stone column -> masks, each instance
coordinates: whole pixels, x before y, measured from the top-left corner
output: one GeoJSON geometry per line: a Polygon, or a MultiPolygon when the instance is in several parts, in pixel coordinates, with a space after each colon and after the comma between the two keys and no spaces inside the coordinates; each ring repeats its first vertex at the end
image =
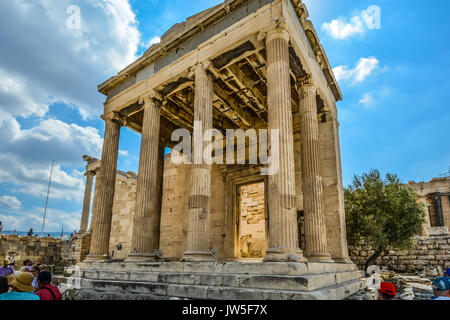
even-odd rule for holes
{"type": "Polygon", "coordinates": [[[348,251],[346,234],[346,230],[343,187],[339,137],[339,124],[330,111],[322,116],[319,126],[320,152],[321,160],[321,171],[323,191],[323,200],[325,219],[327,234],[327,247],[332,259],[336,262],[341,263],[352,263],[348,255],[348,251]]]}
{"type": "Polygon", "coordinates": [[[158,179],[158,162],[160,146],[159,144],[160,122],[160,99],[153,90],[140,101],[144,104],[144,114],[138,179],[136,203],[131,251],[127,261],[154,261],[158,259],[158,244],[155,238],[155,234],[159,228],[157,224],[159,212],[158,211],[158,205],[160,186],[158,179]]]}
{"type": "Polygon", "coordinates": [[[443,226],[445,227],[445,226],[449,228],[450,230],[450,196],[447,194],[441,196],[441,206],[443,222],[443,226]]]}
{"type": "Polygon", "coordinates": [[[266,36],[267,63],[268,115],[268,122],[269,136],[274,129],[279,131],[279,155],[271,155],[279,157],[279,170],[273,175],[269,175],[268,183],[269,223],[269,245],[263,262],[282,262],[289,261],[302,262],[306,261],[299,247],[298,236],[296,201],[295,172],[291,94],[289,55],[289,33],[281,28],[270,31],[266,36]]]}
{"type": "Polygon", "coordinates": [[[94,196],[94,201],[91,227],[92,231],[91,240],[90,252],[86,259],[88,261],[103,261],[107,259],[109,255],[109,243],[111,227],[112,211],[114,198],[118,153],[120,130],[123,122],[112,113],[102,117],[105,121],[105,132],[102,155],[101,164],[96,180],[94,196]]]}
{"type": "Polygon", "coordinates": [[[187,248],[181,261],[215,261],[210,249],[210,215],[211,183],[211,166],[203,162],[203,148],[204,144],[202,139],[204,131],[212,128],[213,108],[213,89],[212,80],[208,74],[209,63],[199,63],[195,68],[194,74],[195,78],[194,120],[194,126],[198,126],[201,130],[201,135],[194,135],[193,146],[194,163],[191,170],[188,222],[187,248]]]}
{"type": "Polygon", "coordinates": [[[90,210],[90,206],[92,190],[92,186],[93,182],[94,174],[93,172],[88,172],[84,175],[86,175],[86,181],[84,198],[82,215],[80,227],[80,232],[86,232],[88,228],[90,210]]]}
{"type": "Polygon", "coordinates": [[[302,86],[299,93],[300,99],[301,132],[302,136],[302,165],[304,208],[305,229],[306,255],[309,261],[320,262],[333,262],[327,248],[327,236],[323,203],[323,194],[322,179],[320,169],[320,151],[318,125],[317,110],[317,90],[313,85],[307,84],[302,86]]]}
{"type": "Polygon", "coordinates": [[[165,144],[161,141],[159,145],[158,164],[157,174],[158,178],[157,177],[158,195],[158,204],[157,213],[155,217],[155,230],[153,235],[154,237],[154,242],[155,248],[160,248],[160,242],[161,234],[160,236],[161,222],[162,205],[163,187],[164,169],[165,159],[165,144]]]}

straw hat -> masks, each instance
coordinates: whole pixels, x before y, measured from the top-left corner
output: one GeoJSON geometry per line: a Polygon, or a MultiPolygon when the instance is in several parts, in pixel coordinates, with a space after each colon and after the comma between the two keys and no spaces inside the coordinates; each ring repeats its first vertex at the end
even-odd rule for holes
{"type": "Polygon", "coordinates": [[[11,281],[10,285],[15,287],[23,292],[34,292],[35,289],[32,285],[33,279],[34,281],[34,276],[30,273],[26,272],[22,272],[12,281],[11,281]]]}
{"type": "Polygon", "coordinates": [[[4,263],[7,262],[5,263],[10,264],[10,260],[6,258],[4,259],[4,263]]]}

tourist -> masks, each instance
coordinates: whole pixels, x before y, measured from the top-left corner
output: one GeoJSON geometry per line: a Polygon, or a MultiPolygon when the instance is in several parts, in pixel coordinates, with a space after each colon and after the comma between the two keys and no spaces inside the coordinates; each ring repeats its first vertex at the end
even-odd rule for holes
{"type": "Polygon", "coordinates": [[[36,289],[40,288],[38,286],[38,277],[41,271],[39,267],[37,266],[35,266],[31,271],[30,273],[32,273],[34,277],[34,279],[32,283],[33,287],[36,289]]]}
{"type": "Polygon", "coordinates": [[[394,285],[394,284],[387,282],[382,282],[380,286],[379,293],[379,300],[392,300],[395,298],[396,294],[396,288],[394,285]]]}
{"type": "Polygon", "coordinates": [[[23,262],[24,266],[20,268],[20,272],[22,272],[31,271],[33,268],[33,264],[31,260],[27,259],[24,261],[23,262]]]}
{"type": "Polygon", "coordinates": [[[0,277],[3,277],[14,274],[14,269],[11,265],[10,267],[10,262],[8,259],[4,259],[4,261],[2,267],[0,267],[0,277]]]}
{"type": "Polygon", "coordinates": [[[445,277],[450,277],[450,268],[447,268],[446,272],[444,274],[445,277]]]}
{"type": "Polygon", "coordinates": [[[7,258],[10,262],[10,266],[14,266],[15,262],[15,257],[16,253],[11,251],[10,251],[6,257],[6,260],[7,258]]]}
{"type": "Polygon", "coordinates": [[[445,277],[439,277],[434,280],[432,284],[433,292],[434,296],[430,299],[433,300],[450,300],[450,283],[449,278],[445,277]]]}
{"type": "Polygon", "coordinates": [[[32,285],[33,275],[27,272],[21,272],[15,279],[10,282],[10,286],[12,290],[11,292],[0,294],[0,300],[40,300],[39,296],[34,294],[34,289],[32,285]]]}
{"type": "Polygon", "coordinates": [[[33,228],[30,228],[30,229],[27,235],[29,236],[33,236],[33,228]]]}
{"type": "Polygon", "coordinates": [[[0,276],[0,295],[4,293],[7,293],[9,291],[9,287],[8,280],[7,278],[2,276],[1,278],[0,276]]]}
{"type": "Polygon", "coordinates": [[[42,300],[61,300],[62,296],[58,288],[58,287],[51,285],[51,283],[52,277],[50,272],[46,271],[43,271],[39,274],[38,279],[38,284],[39,290],[34,293],[39,296],[41,301],[42,300]]]}
{"type": "Polygon", "coordinates": [[[3,226],[1,220],[0,223],[0,232],[3,231],[3,226]]]}

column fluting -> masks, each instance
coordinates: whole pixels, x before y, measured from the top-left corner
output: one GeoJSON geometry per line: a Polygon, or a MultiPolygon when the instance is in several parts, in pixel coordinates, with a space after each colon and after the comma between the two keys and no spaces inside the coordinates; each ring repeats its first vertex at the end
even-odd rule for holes
{"type": "Polygon", "coordinates": [[[120,133],[120,129],[122,125],[121,121],[110,114],[109,117],[103,117],[105,121],[105,133],[103,145],[101,164],[97,174],[94,195],[94,199],[92,219],[92,230],[90,252],[85,260],[106,260],[109,255],[109,244],[111,227],[112,213],[114,198],[118,153],[120,133]]]}
{"type": "Polygon", "coordinates": [[[201,134],[194,134],[193,147],[193,154],[194,162],[191,166],[189,206],[188,219],[187,249],[184,254],[182,261],[215,261],[210,248],[210,215],[211,183],[211,165],[206,164],[203,160],[203,151],[205,144],[202,139],[203,135],[206,130],[212,129],[213,109],[213,86],[211,77],[207,72],[210,63],[197,63],[194,74],[195,78],[194,117],[194,127],[201,129],[201,134]]]}
{"type": "Polygon", "coordinates": [[[313,85],[307,84],[301,87],[299,91],[300,101],[301,130],[302,140],[302,180],[304,204],[305,234],[306,249],[305,253],[309,261],[324,262],[333,262],[327,248],[327,235],[325,221],[325,214],[323,206],[323,193],[322,178],[320,170],[320,150],[317,111],[317,90],[313,85]]]}
{"type": "Polygon", "coordinates": [[[158,259],[158,242],[156,238],[156,234],[160,228],[157,224],[159,214],[158,209],[160,186],[158,175],[159,168],[158,161],[160,149],[159,139],[160,129],[160,99],[158,99],[156,92],[152,91],[140,101],[144,104],[144,114],[141,145],[136,201],[131,251],[127,261],[153,261],[158,259]]]}
{"type": "Polygon", "coordinates": [[[298,238],[298,230],[296,204],[295,175],[293,132],[293,122],[291,100],[291,90],[289,56],[289,33],[281,28],[270,31],[266,37],[267,63],[267,81],[268,123],[269,135],[273,135],[273,130],[279,130],[279,154],[271,157],[279,157],[279,171],[269,177],[268,195],[269,201],[269,244],[264,261],[268,262],[277,261],[275,262],[291,261],[302,262],[306,261],[299,247],[298,238]]]}
{"type": "Polygon", "coordinates": [[[90,208],[92,191],[92,187],[93,183],[94,173],[90,172],[86,172],[86,181],[84,198],[82,215],[80,227],[80,232],[86,232],[88,227],[89,221],[90,208]]]}

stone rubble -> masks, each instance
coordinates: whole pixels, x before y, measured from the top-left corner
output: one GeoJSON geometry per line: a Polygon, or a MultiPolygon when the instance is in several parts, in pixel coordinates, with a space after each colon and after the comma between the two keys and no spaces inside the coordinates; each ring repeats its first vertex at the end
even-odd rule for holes
{"type": "MultiPolygon", "coordinates": [[[[434,279],[442,273],[435,269],[433,270],[429,270],[428,274],[432,273],[438,275],[429,278],[425,277],[425,273],[419,273],[412,275],[404,274],[400,274],[390,271],[385,270],[379,275],[379,279],[384,282],[389,282],[394,284],[397,289],[397,294],[395,300],[430,300],[433,295],[431,284],[434,279]]],[[[378,290],[374,289],[369,286],[365,286],[364,289],[349,297],[345,300],[378,300],[378,290]]],[[[365,277],[366,281],[368,281],[369,277],[365,277]]]]}

